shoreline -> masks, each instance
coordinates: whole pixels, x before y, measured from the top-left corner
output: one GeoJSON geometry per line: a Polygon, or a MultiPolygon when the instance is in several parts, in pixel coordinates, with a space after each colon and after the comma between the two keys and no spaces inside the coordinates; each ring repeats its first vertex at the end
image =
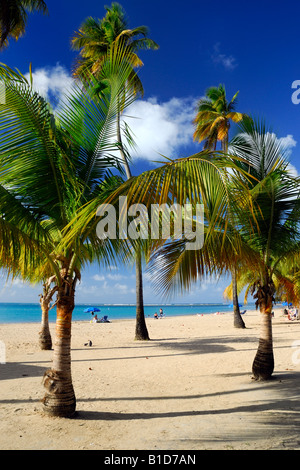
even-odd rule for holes
{"type": "MultiPolygon", "coordinates": [[[[38,344],[39,323],[28,323],[19,328],[14,324],[0,325],[0,339],[6,344],[6,364],[0,364],[0,449],[15,450],[179,450],[274,450],[299,449],[300,407],[300,394],[298,385],[300,377],[300,352],[293,346],[300,338],[300,321],[288,322],[282,315],[274,314],[273,329],[275,364],[274,380],[267,382],[256,382],[251,379],[251,367],[257,348],[260,329],[260,317],[258,311],[250,310],[245,314],[246,329],[233,328],[233,314],[227,311],[224,315],[206,314],[200,317],[193,315],[167,317],[159,321],[152,318],[147,323],[150,341],[134,341],[135,319],[98,323],[75,321],[72,325],[72,375],[77,404],[77,413],[74,419],[51,418],[42,414],[41,401],[43,395],[42,376],[52,363],[53,351],[40,351],[38,344]],[[93,347],[83,346],[90,338],[93,347]]],[[[51,335],[55,334],[55,324],[50,324],[51,335]]]]}
{"type": "MultiPolygon", "coordinates": [[[[211,313],[212,312],[200,313],[195,313],[173,314],[164,314],[163,319],[171,318],[184,317],[182,318],[189,317],[201,316],[220,315],[232,315],[234,310],[229,310],[227,311],[222,311],[218,313],[217,312],[211,313]]],[[[3,325],[36,325],[41,323],[41,321],[24,321],[16,322],[18,321],[8,322],[0,322],[0,328],[2,324],[3,325]]],[[[111,323],[126,321],[135,320],[135,317],[122,318],[112,318],[108,321],[111,323]]],[[[72,324],[76,322],[77,323],[91,323],[91,320],[76,319],[72,319],[72,324]]],[[[247,310],[247,314],[251,313],[255,313],[260,314],[259,310],[244,308],[247,310]]],[[[282,310],[286,307],[278,306],[274,306],[273,310],[277,311],[282,310]]],[[[149,320],[153,319],[153,316],[145,315],[145,320],[149,320]]],[[[49,320],[49,325],[55,325],[56,320],[49,320]]]]}

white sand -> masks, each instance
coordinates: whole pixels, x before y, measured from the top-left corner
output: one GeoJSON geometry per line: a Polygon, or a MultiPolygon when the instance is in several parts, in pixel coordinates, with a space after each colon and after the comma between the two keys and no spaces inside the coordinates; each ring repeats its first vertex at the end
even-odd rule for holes
{"type": "MultiPolygon", "coordinates": [[[[40,400],[43,396],[42,375],[51,365],[53,351],[40,351],[38,344],[39,324],[0,325],[0,340],[6,345],[6,364],[0,364],[0,449],[78,449],[133,450],[276,449],[300,449],[300,404],[299,400],[300,358],[300,346],[292,348],[294,341],[300,341],[300,321],[288,322],[277,310],[273,322],[275,366],[274,380],[263,383],[251,380],[251,367],[258,344],[259,326],[259,312],[247,312],[244,318],[247,328],[243,330],[233,328],[233,314],[163,318],[158,320],[147,319],[151,342],[134,342],[135,320],[115,321],[108,324],[93,324],[86,322],[74,322],[72,329],[72,366],[73,382],[77,400],[77,416],[72,419],[51,418],[42,414],[40,400]],[[83,346],[87,340],[92,340],[93,347],[83,346]]],[[[55,325],[51,324],[53,339],[55,325]]]]}

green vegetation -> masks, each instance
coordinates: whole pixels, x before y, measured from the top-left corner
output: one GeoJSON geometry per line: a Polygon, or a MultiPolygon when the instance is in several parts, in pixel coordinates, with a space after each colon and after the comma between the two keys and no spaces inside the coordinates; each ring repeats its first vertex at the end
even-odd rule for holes
{"type": "MultiPolygon", "coordinates": [[[[154,288],[166,295],[189,289],[193,283],[210,276],[232,275],[232,287],[227,292],[237,305],[237,293],[247,285],[247,292],[253,294],[261,314],[262,329],[256,356],[253,363],[253,375],[258,380],[271,379],[274,367],[271,317],[275,296],[281,300],[285,296],[299,302],[299,260],[300,246],[299,213],[300,208],[299,181],[288,172],[288,161],[282,144],[266,126],[235,110],[237,93],[228,103],[224,86],[210,88],[196,110],[194,139],[204,143],[204,148],[190,157],[166,161],[159,167],[135,177],[131,174],[129,163],[130,156],[122,140],[120,114],[144,92],[136,70],[143,65],[137,53],[142,49],[157,49],[157,44],[147,36],[148,32],[144,26],[129,30],[122,7],[114,2],[102,20],[88,18],[72,38],[72,47],[80,52],[73,72],[78,82],[55,114],[47,101],[34,91],[32,82],[6,65],[0,66],[0,79],[5,83],[6,101],[0,107],[0,147],[1,267],[9,275],[44,285],[41,302],[45,315],[43,336],[47,339],[47,314],[50,300],[56,295],[56,334],[52,367],[44,376],[45,395],[43,401],[44,410],[51,415],[69,417],[76,411],[76,399],[71,376],[71,328],[77,283],[85,266],[94,262],[104,265],[116,259],[124,263],[134,259],[136,263],[137,295],[137,339],[149,339],[144,319],[142,287],[142,259],[146,259],[154,288]],[[96,235],[97,209],[100,204],[113,204],[118,212],[119,196],[126,196],[128,205],[143,203],[150,212],[152,204],[204,205],[204,243],[200,249],[188,250],[188,238],[171,236],[166,240],[137,237],[124,240],[100,240],[96,235]],[[238,134],[229,142],[230,122],[238,124],[238,134]],[[221,141],[221,150],[217,150],[217,143],[221,141]]],[[[7,37],[19,37],[24,30],[26,22],[25,10],[39,9],[47,11],[43,1],[15,1],[14,18],[3,7],[0,19],[1,47],[7,44],[7,37]]]]}
{"type": "Polygon", "coordinates": [[[48,11],[46,3],[42,0],[1,0],[0,27],[0,49],[2,49],[8,45],[9,37],[18,40],[25,32],[28,16],[28,12],[38,11],[46,14],[48,11]]]}
{"type": "MultiPolygon", "coordinates": [[[[124,97],[120,98],[119,103],[119,109],[117,115],[117,122],[116,133],[117,143],[123,165],[128,179],[132,177],[129,163],[130,157],[123,144],[120,120],[121,113],[124,109],[123,102],[129,87],[134,94],[143,96],[143,86],[135,70],[144,65],[136,53],[142,49],[157,49],[158,45],[152,40],[147,37],[148,31],[144,25],[133,29],[129,29],[123,8],[117,3],[112,3],[111,7],[106,7],[107,12],[105,17],[101,19],[87,18],[81,26],[79,31],[75,35],[72,41],[73,48],[80,51],[80,56],[74,69],[74,76],[80,78],[80,80],[90,86],[91,78],[97,82],[94,92],[100,94],[104,91],[101,85],[101,73],[105,56],[111,47],[121,47],[125,44],[127,53],[126,59],[131,69],[129,75],[129,79],[124,85],[124,97]]],[[[135,338],[138,340],[149,340],[149,335],[146,324],[144,314],[142,267],[142,258],[140,250],[135,253],[136,263],[136,329],[135,338]]]]}

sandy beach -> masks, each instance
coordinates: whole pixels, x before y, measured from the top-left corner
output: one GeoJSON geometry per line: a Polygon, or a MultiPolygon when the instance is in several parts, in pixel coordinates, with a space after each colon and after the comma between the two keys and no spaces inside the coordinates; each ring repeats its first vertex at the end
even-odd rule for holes
{"type": "MultiPolygon", "coordinates": [[[[40,351],[38,344],[39,324],[0,324],[0,339],[6,346],[6,363],[0,365],[0,449],[15,450],[74,450],[259,450],[283,450],[300,449],[300,389],[300,346],[294,342],[300,340],[300,321],[288,322],[280,310],[275,310],[273,326],[275,366],[274,380],[265,383],[252,381],[251,366],[258,345],[259,327],[259,312],[248,311],[244,317],[247,329],[241,330],[233,328],[233,314],[173,317],[156,320],[148,317],[147,324],[151,340],[147,342],[134,341],[135,320],[114,321],[104,324],[94,324],[87,322],[74,322],[72,329],[72,373],[77,402],[77,413],[74,419],[59,419],[43,415],[40,401],[43,396],[42,378],[45,370],[51,366],[53,351],[40,351]],[[92,347],[83,346],[87,340],[92,340],[92,347]]],[[[51,323],[51,331],[54,339],[55,325],[51,323]]]]}

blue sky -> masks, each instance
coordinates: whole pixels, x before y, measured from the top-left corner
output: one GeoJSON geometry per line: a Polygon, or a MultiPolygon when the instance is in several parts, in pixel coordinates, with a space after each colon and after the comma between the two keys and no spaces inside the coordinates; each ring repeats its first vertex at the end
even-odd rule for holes
{"type": "MultiPolygon", "coordinates": [[[[300,5],[296,0],[282,3],[266,0],[248,2],[234,1],[216,1],[212,3],[195,0],[165,0],[146,2],[135,0],[122,0],[121,3],[127,14],[130,28],[145,24],[150,30],[150,37],[161,46],[158,51],[144,51],[140,55],[144,63],[140,75],[145,91],[144,99],[134,104],[129,114],[140,119],[127,119],[134,132],[138,147],[133,156],[132,168],[134,175],[153,167],[160,154],[173,158],[189,155],[201,149],[200,145],[192,142],[193,127],[191,123],[195,112],[195,104],[209,86],[225,83],[228,99],[239,89],[237,110],[263,118],[278,136],[285,139],[291,150],[290,160],[296,172],[300,171],[300,106],[292,103],[292,83],[300,78],[299,27],[300,5]]],[[[17,42],[11,41],[8,49],[1,53],[0,61],[26,73],[32,63],[36,85],[46,96],[58,99],[71,83],[71,69],[77,54],[70,47],[70,38],[87,16],[102,17],[106,14],[103,6],[111,3],[99,0],[46,0],[49,11],[48,17],[37,14],[30,15],[26,35],[17,42]]],[[[135,302],[135,281],[134,270],[126,270],[122,267],[114,268],[108,272],[93,266],[83,274],[83,280],[77,291],[77,303],[116,302],[135,302]]],[[[222,281],[216,286],[211,281],[193,286],[190,295],[171,299],[180,302],[223,302],[222,291],[227,282],[222,281]]],[[[0,301],[36,301],[39,288],[28,288],[18,281],[11,286],[0,288],[0,301]]],[[[160,301],[145,278],[145,302],[160,301]]]]}

